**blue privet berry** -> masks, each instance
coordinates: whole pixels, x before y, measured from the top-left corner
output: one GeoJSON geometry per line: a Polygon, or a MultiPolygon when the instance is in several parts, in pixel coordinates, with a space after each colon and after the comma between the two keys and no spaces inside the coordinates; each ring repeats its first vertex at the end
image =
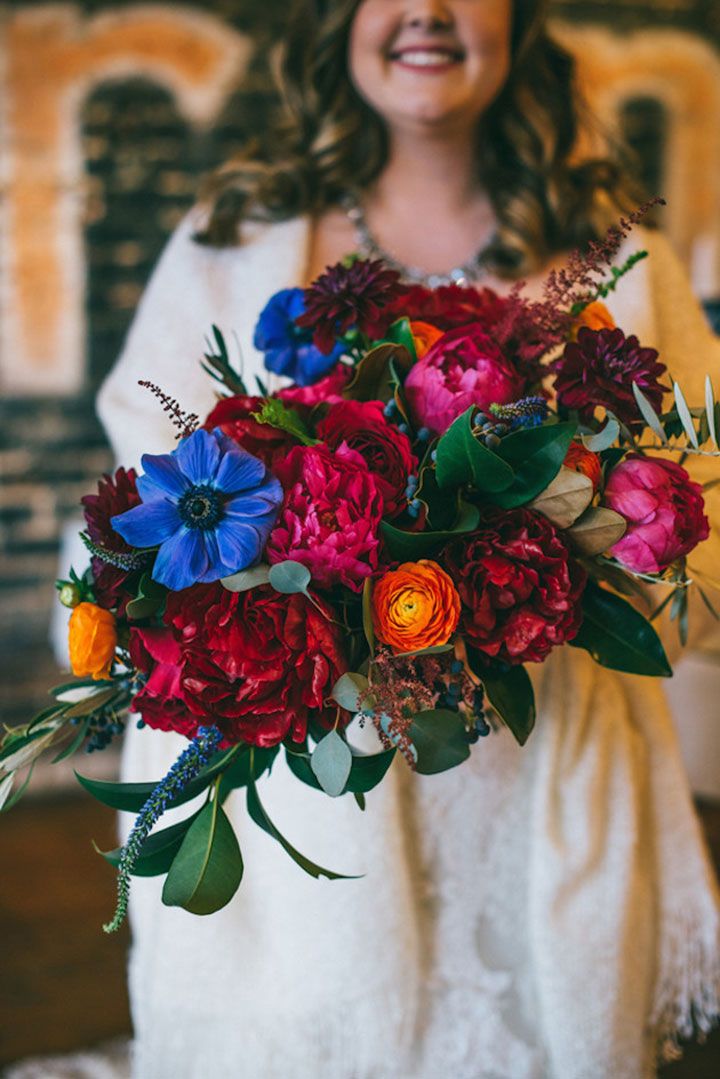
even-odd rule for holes
{"type": "Polygon", "coordinates": [[[463,664],[461,660],[456,659],[452,661],[450,666],[450,670],[452,674],[457,674],[461,673],[463,669],[463,664]]]}
{"type": "Polygon", "coordinates": [[[475,731],[477,734],[478,738],[488,736],[491,732],[491,728],[484,716],[483,717],[477,718],[475,722],[475,731]]]}
{"type": "Polygon", "coordinates": [[[412,499],[408,505],[408,512],[411,517],[416,518],[419,516],[421,508],[421,502],[417,499],[412,499]]]}
{"type": "Polygon", "coordinates": [[[401,422],[398,426],[398,431],[404,434],[408,434],[409,430],[407,423],[401,422]]]}
{"type": "Polygon", "coordinates": [[[164,778],[157,784],[138,815],[120,857],[117,889],[118,895],[116,909],[112,920],[103,926],[105,932],[110,933],[118,930],[127,913],[130,885],[130,875],[144,843],[154,825],[162,815],[171,800],[181,792],[198,774],[215,752],[222,737],[216,726],[199,728],[197,735],[176,760],[164,778]]]}
{"type": "Polygon", "coordinates": [[[434,463],[435,462],[437,458],[437,452],[438,451],[434,450],[431,453],[431,459],[434,463]]]}
{"type": "Polygon", "coordinates": [[[397,406],[395,401],[391,399],[386,404],[383,411],[386,418],[391,419],[397,410],[397,406]]]}
{"type": "Polygon", "coordinates": [[[430,430],[426,427],[421,427],[417,432],[417,439],[424,442],[429,440],[431,436],[430,430]]]}
{"type": "Polygon", "coordinates": [[[138,719],[138,720],[136,725],[137,729],[142,729],[146,727],[146,723],[145,722],[142,718],[138,719]]]}

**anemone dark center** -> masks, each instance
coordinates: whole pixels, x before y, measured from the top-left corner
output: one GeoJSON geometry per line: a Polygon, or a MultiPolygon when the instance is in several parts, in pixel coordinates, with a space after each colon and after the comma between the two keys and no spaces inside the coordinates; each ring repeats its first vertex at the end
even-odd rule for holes
{"type": "Polygon", "coordinates": [[[195,485],[185,492],[178,504],[178,510],[183,523],[189,528],[211,529],[215,527],[223,516],[223,500],[221,494],[214,488],[208,485],[195,485]]]}

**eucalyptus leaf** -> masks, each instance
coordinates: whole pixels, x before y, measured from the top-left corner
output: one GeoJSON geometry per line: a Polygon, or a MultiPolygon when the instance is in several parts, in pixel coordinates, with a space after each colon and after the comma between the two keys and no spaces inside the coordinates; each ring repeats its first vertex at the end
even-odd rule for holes
{"type": "Polygon", "coordinates": [[[596,662],[607,668],[630,673],[655,677],[670,677],[672,672],[659,637],[650,623],[625,600],[589,580],[582,598],[583,619],[579,632],[569,643],[573,647],[586,649],[596,662]]]}
{"type": "Polygon", "coordinates": [[[463,487],[469,484],[484,493],[497,493],[510,487],[514,478],[513,467],[478,440],[473,433],[473,417],[477,409],[472,406],[456,419],[438,441],[436,448],[436,473],[438,485],[443,489],[463,487]]]}
{"type": "Polygon", "coordinates": [[[528,504],[528,508],[541,514],[558,528],[563,529],[569,528],[589,506],[592,501],[594,492],[592,480],[582,472],[562,467],[557,475],[545,489],[528,504]]]}
{"type": "Polygon", "coordinates": [[[337,797],[343,793],[352,765],[352,754],[347,744],[337,732],[332,730],[316,746],[310,758],[310,764],[313,772],[325,793],[332,797],[337,797]]]}
{"type": "Polygon", "coordinates": [[[627,522],[621,515],[605,507],[597,507],[591,506],[566,532],[567,537],[571,540],[576,549],[588,557],[600,554],[612,547],[624,534],[627,528],[627,522]]]}
{"type": "Polygon", "coordinates": [[[162,892],[162,902],[168,906],[178,906],[194,914],[203,915],[213,913],[226,905],[237,891],[243,875],[242,857],[235,833],[223,809],[216,799],[204,806],[189,828],[171,865],[162,892]]]}
{"type": "Polygon", "coordinates": [[[617,439],[620,433],[620,426],[617,420],[613,417],[608,417],[604,426],[600,432],[592,435],[582,435],[582,441],[585,448],[591,452],[599,453],[611,447],[617,439]]]}
{"type": "Polygon", "coordinates": [[[436,774],[457,766],[470,756],[470,748],[467,740],[464,720],[460,714],[448,710],[436,709],[422,712],[414,716],[408,734],[417,752],[416,769],[419,774],[436,774]]]}
{"type": "Polygon", "coordinates": [[[270,582],[270,567],[264,563],[251,568],[243,570],[221,579],[222,586],[229,591],[238,593],[247,591],[270,582]]]}
{"type": "Polygon", "coordinates": [[[632,388],[635,399],[642,416],[648,426],[662,443],[667,444],[667,436],[662,424],[655,410],[647,397],[636,382],[632,382],[632,388]]]}
{"type": "Polygon", "coordinates": [[[710,437],[718,448],[720,447],[715,419],[715,401],[713,384],[709,373],[705,380],[705,409],[709,433],[710,437]]]}
{"type": "Polygon", "coordinates": [[[695,449],[699,448],[699,444],[696,429],[688,406],[681,388],[677,382],[673,382],[673,390],[677,411],[685,432],[690,442],[695,449]]]}
{"type": "Polygon", "coordinates": [[[369,683],[367,677],[353,672],[347,672],[338,679],[331,690],[330,696],[342,708],[352,713],[360,712],[363,708],[363,702],[368,693],[369,683]]]}
{"type": "Polygon", "coordinates": [[[293,560],[285,560],[271,566],[269,570],[269,583],[276,591],[283,594],[306,593],[311,579],[311,574],[309,569],[301,563],[293,560]]]}

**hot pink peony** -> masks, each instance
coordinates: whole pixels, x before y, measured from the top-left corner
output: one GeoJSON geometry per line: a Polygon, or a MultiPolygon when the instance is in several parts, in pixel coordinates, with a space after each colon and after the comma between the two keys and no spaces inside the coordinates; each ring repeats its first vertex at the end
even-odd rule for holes
{"type": "Polygon", "coordinates": [[[701,486],[693,481],[683,467],[669,460],[630,455],[612,470],[606,484],[604,498],[605,504],[628,521],[627,531],[611,549],[612,555],[630,570],[645,573],[660,573],[679,557],[686,555],[701,541],[709,536],[709,524],[704,512],[704,503],[701,486]]]}
{"type": "Polygon", "coordinates": [[[453,421],[469,407],[487,408],[493,403],[506,404],[521,397],[526,388],[525,380],[506,358],[498,346],[485,332],[481,323],[477,322],[445,333],[411,370],[404,384],[404,389],[410,409],[418,426],[426,427],[435,435],[443,434],[453,421]]]}
{"type": "Polygon", "coordinates": [[[302,413],[309,414],[311,409],[322,403],[333,404],[343,400],[342,392],[349,381],[352,374],[352,368],[341,363],[337,363],[328,374],[311,385],[305,386],[294,385],[279,390],[275,396],[284,402],[287,407],[293,408],[302,413]]]}
{"type": "Polygon", "coordinates": [[[265,550],[270,564],[291,559],[307,566],[316,585],[327,588],[339,583],[358,593],[362,588],[364,580],[378,568],[378,531],[383,512],[383,499],[376,480],[361,454],[342,443],[334,452],[324,445],[295,447],[275,471],[285,491],[285,502],[265,550]]]}

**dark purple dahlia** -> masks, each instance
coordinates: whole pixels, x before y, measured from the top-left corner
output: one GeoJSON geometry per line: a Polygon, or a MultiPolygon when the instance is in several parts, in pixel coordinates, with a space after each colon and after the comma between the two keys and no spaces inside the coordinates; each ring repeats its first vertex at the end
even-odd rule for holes
{"type": "MultiPolygon", "coordinates": [[[[130,553],[132,549],[111,525],[111,517],[137,506],[141,500],[136,485],[136,474],[134,469],[126,470],[120,466],[113,476],[104,475],[98,483],[98,493],[86,495],[81,499],[89,537],[95,543],[109,551],[122,554],[130,553]]],[[[137,571],[124,570],[93,556],[91,561],[96,597],[99,604],[110,609],[117,606],[122,610],[133,594],[131,586],[138,576],[137,571]]]]}
{"type": "Polygon", "coordinates": [[[382,260],[357,259],[348,266],[340,262],[328,268],[304,291],[305,313],[295,319],[299,327],[313,330],[313,344],[324,354],[330,353],[338,337],[353,326],[365,334],[377,320],[381,310],[403,291],[398,273],[385,267],[382,260]]]}
{"type": "Polygon", "coordinates": [[[553,365],[558,403],[567,410],[576,410],[583,421],[589,421],[598,405],[610,411],[624,424],[638,423],[640,416],[631,385],[636,382],[656,411],[660,411],[663,395],[670,391],[658,381],[666,371],[666,366],[658,361],[658,353],[655,349],[642,347],[636,336],[626,337],[620,328],[596,330],[581,328],[578,332],[576,342],[567,343],[563,354],[553,365]]]}

